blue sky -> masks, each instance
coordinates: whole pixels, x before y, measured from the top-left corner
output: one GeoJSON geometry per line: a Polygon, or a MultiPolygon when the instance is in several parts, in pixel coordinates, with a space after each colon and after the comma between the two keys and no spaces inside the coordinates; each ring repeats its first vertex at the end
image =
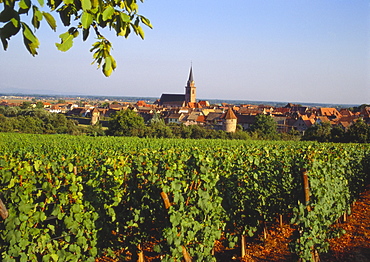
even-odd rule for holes
{"type": "Polygon", "coordinates": [[[151,19],[154,29],[145,28],[145,41],[133,35],[126,39],[116,36],[111,32],[104,33],[113,43],[113,56],[117,59],[118,67],[111,77],[107,78],[92,63],[92,55],[89,51],[94,38],[84,42],[79,38],[72,49],[65,53],[58,51],[54,43],[59,42],[58,35],[67,29],[59,26],[57,33],[51,32],[45,22],[37,33],[41,44],[38,57],[31,57],[23,46],[22,37],[12,37],[8,51],[0,51],[0,92],[19,89],[48,90],[55,92],[88,95],[129,96],[142,96],[159,97],[163,93],[183,93],[192,61],[198,98],[231,99],[267,101],[354,104],[370,103],[370,0],[235,0],[231,1],[187,0],[147,0],[139,7],[140,13],[151,19]]]}

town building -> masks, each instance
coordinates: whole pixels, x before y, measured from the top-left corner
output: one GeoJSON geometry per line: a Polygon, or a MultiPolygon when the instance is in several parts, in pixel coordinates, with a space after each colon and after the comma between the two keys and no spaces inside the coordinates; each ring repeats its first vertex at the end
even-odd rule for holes
{"type": "Polygon", "coordinates": [[[187,83],[185,87],[185,94],[162,94],[160,99],[159,100],[158,104],[161,106],[166,107],[183,107],[187,106],[191,103],[196,103],[196,88],[194,79],[193,74],[192,66],[191,65],[189,76],[187,83]]]}

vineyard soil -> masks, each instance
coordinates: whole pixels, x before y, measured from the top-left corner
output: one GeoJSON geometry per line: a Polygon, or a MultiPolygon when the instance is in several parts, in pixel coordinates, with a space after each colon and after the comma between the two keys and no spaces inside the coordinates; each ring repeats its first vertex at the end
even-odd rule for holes
{"type": "MultiPolygon", "coordinates": [[[[330,244],[330,251],[326,254],[322,254],[320,258],[322,262],[370,262],[370,186],[368,186],[364,193],[361,194],[358,200],[353,205],[352,210],[352,214],[348,217],[347,222],[339,223],[332,227],[342,228],[347,232],[340,237],[329,240],[330,244]]],[[[256,262],[279,261],[295,261],[294,257],[289,251],[289,239],[293,231],[292,227],[286,223],[281,227],[277,224],[268,226],[268,233],[266,239],[263,239],[263,234],[260,234],[258,238],[248,239],[246,255],[243,259],[240,256],[240,249],[237,247],[233,249],[229,249],[224,247],[221,242],[217,243],[215,249],[215,254],[219,262],[230,261],[256,262]]],[[[149,262],[160,261],[159,256],[150,250],[153,243],[149,243],[145,248],[145,261],[149,262]]],[[[95,261],[100,262],[127,261],[125,260],[116,260],[103,256],[95,261]]]]}

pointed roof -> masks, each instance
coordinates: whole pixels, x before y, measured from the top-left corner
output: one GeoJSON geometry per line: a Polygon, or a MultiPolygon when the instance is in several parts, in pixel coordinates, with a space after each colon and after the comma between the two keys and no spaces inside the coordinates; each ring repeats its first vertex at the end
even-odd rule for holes
{"type": "Polygon", "coordinates": [[[192,71],[192,67],[191,65],[189,76],[188,83],[194,82],[194,80],[192,71]]]}
{"type": "Polygon", "coordinates": [[[231,109],[233,108],[229,108],[226,114],[225,119],[237,119],[237,118],[233,110],[231,109]]]}

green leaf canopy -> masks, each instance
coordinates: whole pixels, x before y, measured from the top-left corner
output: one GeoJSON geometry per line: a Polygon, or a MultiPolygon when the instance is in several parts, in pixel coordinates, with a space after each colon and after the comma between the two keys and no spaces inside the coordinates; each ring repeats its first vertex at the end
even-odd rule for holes
{"type": "Polygon", "coordinates": [[[126,38],[133,32],[144,40],[144,31],[140,25],[143,24],[151,29],[152,27],[150,20],[143,16],[138,14],[138,0],[119,0],[115,1],[105,0],[47,0],[46,3],[50,11],[49,13],[44,5],[44,0],[9,0],[11,1],[0,0],[2,4],[0,8],[0,37],[4,50],[7,50],[8,42],[12,36],[17,35],[22,27],[22,32],[25,46],[31,55],[35,56],[40,43],[36,35],[37,29],[40,28],[44,19],[52,30],[56,32],[57,22],[53,14],[58,13],[61,23],[69,29],[59,36],[61,42],[56,44],[57,49],[64,52],[70,49],[73,45],[73,41],[82,31],[83,41],[88,40],[90,29],[94,31],[96,36],[99,40],[90,51],[94,51],[93,57],[94,59],[93,63],[97,63],[99,69],[102,65],[102,71],[105,76],[110,76],[116,67],[116,62],[111,53],[111,42],[100,32],[104,29],[115,30],[117,36],[123,36],[126,38]]]}

